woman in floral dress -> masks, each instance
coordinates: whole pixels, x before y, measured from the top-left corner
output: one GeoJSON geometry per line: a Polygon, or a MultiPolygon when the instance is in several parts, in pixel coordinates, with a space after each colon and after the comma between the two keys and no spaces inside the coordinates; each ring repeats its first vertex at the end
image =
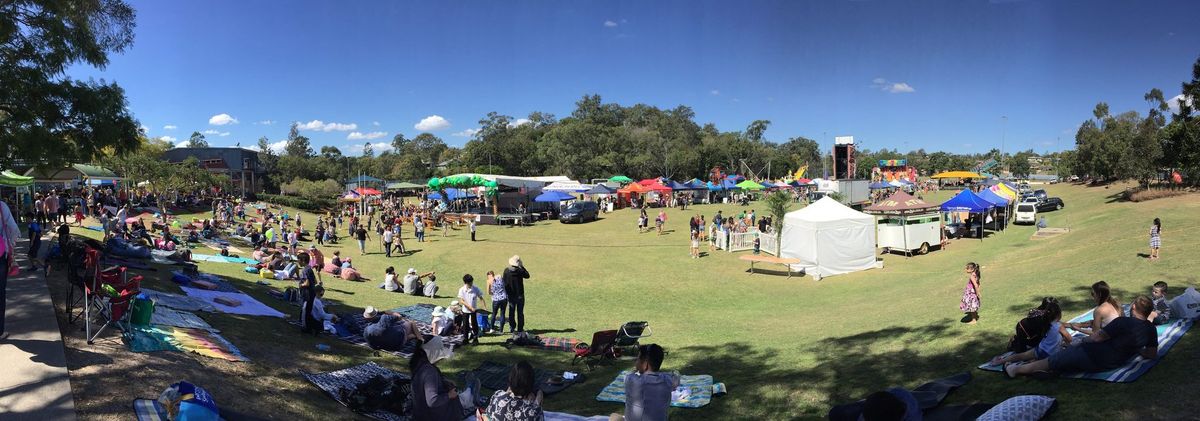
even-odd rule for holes
{"type": "Polygon", "coordinates": [[[959,309],[967,314],[964,318],[964,323],[973,324],[977,322],[979,318],[978,312],[980,305],[980,299],[979,288],[981,277],[980,268],[976,263],[972,262],[967,264],[965,270],[968,275],[968,281],[964,289],[959,309]]]}
{"type": "Polygon", "coordinates": [[[540,405],[543,397],[541,392],[535,383],[533,367],[526,361],[520,361],[511,369],[508,380],[509,386],[507,390],[497,392],[491,399],[485,411],[479,409],[479,419],[487,421],[540,421],[544,419],[544,414],[540,405]]]}

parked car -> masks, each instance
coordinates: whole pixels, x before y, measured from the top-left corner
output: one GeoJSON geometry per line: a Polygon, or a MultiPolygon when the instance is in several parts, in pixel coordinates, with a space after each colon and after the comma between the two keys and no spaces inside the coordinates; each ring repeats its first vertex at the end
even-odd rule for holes
{"type": "Polygon", "coordinates": [[[1032,195],[1027,195],[1022,197],[1019,203],[1031,203],[1036,205],[1036,204],[1040,203],[1040,201],[1036,196],[1032,195]]]}
{"type": "Polygon", "coordinates": [[[1041,202],[1046,200],[1048,196],[1047,192],[1043,189],[1038,189],[1033,192],[1034,195],[1038,198],[1039,202],[1041,202]]]}
{"type": "Polygon", "coordinates": [[[560,214],[560,221],[561,223],[594,221],[598,218],[599,209],[596,202],[588,201],[577,201],[567,206],[560,214]]]}
{"type": "Polygon", "coordinates": [[[1022,203],[1017,206],[1016,210],[1014,224],[1032,224],[1036,223],[1037,211],[1037,205],[1030,203],[1022,203]]]}
{"type": "Polygon", "coordinates": [[[1061,198],[1055,197],[1051,197],[1039,202],[1036,206],[1036,210],[1039,212],[1046,212],[1060,210],[1064,208],[1065,204],[1061,198]]]}
{"type": "Polygon", "coordinates": [[[1032,193],[1032,189],[1030,188],[1029,184],[1025,183],[1022,183],[1018,185],[1018,193],[1022,195],[1023,196],[1028,195],[1032,193]]]}

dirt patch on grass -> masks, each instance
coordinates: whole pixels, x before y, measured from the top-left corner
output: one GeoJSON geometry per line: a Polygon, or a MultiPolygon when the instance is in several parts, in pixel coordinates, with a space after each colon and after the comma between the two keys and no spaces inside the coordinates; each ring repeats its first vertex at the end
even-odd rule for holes
{"type": "Polygon", "coordinates": [[[1192,189],[1152,189],[1137,188],[1133,189],[1127,189],[1124,193],[1124,198],[1129,201],[1134,202],[1142,202],[1157,199],[1186,195],[1194,193],[1192,189]]]}

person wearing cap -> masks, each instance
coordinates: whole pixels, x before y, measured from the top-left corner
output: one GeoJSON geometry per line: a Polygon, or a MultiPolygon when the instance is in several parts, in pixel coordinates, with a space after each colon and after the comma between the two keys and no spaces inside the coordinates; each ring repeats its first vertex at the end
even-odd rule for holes
{"type": "Polygon", "coordinates": [[[432,315],[432,319],[431,324],[433,333],[438,336],[449,336],[454,333],[455,321],[454,315],[444,307],[439,306],[434,308],[432,315]]]}
{"type": "Polygon", "coordinates": [[[408,320],[401,314],[388,311],[379,311],[372,306],[367,306],[362,316],[367,322],[362,335],[367,343],[372,349],[392,351],[400,351],[411,341],[423,342],[423,338],[414,322],[408,320]]]}
{"type": "MultiPolygon", "coordinates": [[[[421,279],[426,277],[430,278],[430,283],[434,282],[436,272],[432,271],[421,274],[418,274],[415,268],[409,268],[403,280],[403,290],[405,294],[414,295],[422,295],[425,291],[425,285],[422,284],[421,279]]],[[[431,296],[431,294],[426,293],[425,295],[431,296]]]]}
{"type": "Polygon", "coordinates": [[[467,374],[467,388],[460,392],[453,382],[443,376],[436,364],[452,356],[452,351],[446,348],[441,338],[436,336],[415,350],[409,362],[409,367],[412,374],[411,392],[412,406],[412,421],[422,421],[461,420],[475,412],[474,398],[481,386],[479,380],[471,373],[467,374]]]}
{"type": "Polygon", "coordinates": [[[528,271],[524,268],[523,263],[518,255],[514,255],[508,260],[509,266],[504,271],[502,275],[506,294],[508,298],[509,312],[508,311],[510,330],[520,332],[524,332],[524,293],[523,282],[530,277],[528,271]]]}
{"type": "Polygon", "coordinates": [[[482,293],[480,289],[473,285],[473,276],[466,273],[463,277],[463,285],[459,290],[457,295],[458,300],[462,307],[462,313],[467,319],[465,324],[467,328],[465,333],[464,342],[471,341],[477,345],[480,331],[480,327],[478,321],[478,305],[481,304],[482,293]]]}

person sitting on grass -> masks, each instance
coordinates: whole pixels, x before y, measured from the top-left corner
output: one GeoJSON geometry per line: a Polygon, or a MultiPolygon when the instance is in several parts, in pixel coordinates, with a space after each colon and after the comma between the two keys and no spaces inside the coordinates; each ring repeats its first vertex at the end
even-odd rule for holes
{"type": "Polygon", "coordinates": [[[368,345],[373,349],[391,351],[399,351],[405,348],[409,342],[424,342],[423,338],[415,323],[399,313],[387,311],[378,311],[373,306],[369,306],[364,310],[363,317],[367,322],[362,334],[368,345]]]}
{"type": "Polygon", "coordinates": [[[997,356],[991,360],[991,365],[1003,365],[1011,362],[1030,361],[1047,358],[1072,342],[1072,336],[1061,323],[1061,311],[1058,301],[1052,297],[1046,297],[1038,308],[1030,311],[1028,316],[1020,321],[1016,327],[1016,333],[1010,341],[1009,348],[1010,354],[997,356]]]}
{"type": "Polygon", "coordinates": [[[456,333],[455,315],[444,307],[438,306],[433,309],[432,316],[431,327],[434,335],[441,336],[452,336],[456,333]]]}
{"type": "Polygon", "coordinates": [[[676,373],[660,373],[661,365],[665,356],[665,352],[662,347],[656,344],[640,345],[639,353],[634,372],[625,377],[626,406],[624,414],[624,421],[656,421],[668,419],[667,412],[672,399],[672,391],[679,385],[680,379],[676,373]]]}
{"type": "Polygon", "coordinates": [[[1068,323],[1067,327],[1092,336],[1109,323],[1122,315],[1121,307],[1115,298],[1112,297],[1109,286],[1105,281],[1098,281],[1091,286],[1091,296],[1096,304],[1096,306],[1093,310],[1093,319],[1089,321],[1073,323],[1068,323]]]}
{"type": "Polygon", "coordinates": [[[302,306],[302,312],[305,316],[304,321],[305,325],[304,328],[306,332],[310,331],[314,333],[322,331],[326,331],[332,333],[337,333],[332,324],[338,322],[338,316],[326,312],[324,302],[323,304],[324,288],[318,283],[314,289],[315,296],[312,302],[311,312],[308,311],[309,306],[307,302],[302,306]],[[311,327],[307,323],[314,322],[320,325],[311,327]]]}
{"type": "Polygon", "coordinates": [[[536,387],[533,365],[523,360],[512,367],[508,376],[508,386],[506,390],[496,392],[489,401],[486,412],[479,410],[476,417],[482,421],[540,421],[544,419],[544,412],[541,406],[543,399],[543,392],[536,387]]]}
{"type": "Polygon", "coordinates": [[[385,269],[385,277],[383,283],[378,287],[384,289],[389,292],[395,292],[400,290],[399,284],[396,280],[395,268],[390,266],[385,269]]]}
{"type": "Polygon", "coordinates": [[[468,372],[466,389],[460,392],[450,380],[444,377],[435,365],[451,356],[453,352],[445,348],[440,337],[435,336],[427,343],[415,350],[409,362],[409,366],[412,377],[411,389],[412,409],[411,417],[414,421],[429,420],[461,420],[475,412],[474,398],[480,389],[480,381],[468,372]]]}
{"type": "Polygon", "coordinates": [[[1138,296],[1133,301],[1131,307],[1132,317],[1126,316],[1117,317],[1101,329],[1097,330],[1079,346],[1072,347],[1027,364],[1010,363],[1005,366],[1005,372],[1010,377],[1056,373],[1100,372],[1117,368],[1125,364],[1137,354],[1146,359],[1153,359],[1158,357],[1158,340],[1157,329],[1147,318],[1153,310],[1153,303],[1148,297],[1138,296]]]}
{"type": "Polygon", "coordinates": [[[436,277],[435,276],[436,272],[432,271],[417,275],[418,274],[415,268],[409,268],[403,280],[403,292],[406,294],[417,296],[424,294],[428,296],[433,296],[429,293],[425,293],[425,286],[421,281],[422,278],[429,278],[431,283],[435,282],[436,277]]]}
{"type": "Polygon", "coordinates": [[[1169,285],[1163,281],[1157,281],[1152,288],[1152,297],[1154,309],[1150,314],[1149,318],[1154,324],[1159,325],[1168,323],[1171,318],[1171,312],[1166,294],[1169,285]]]}
{"type": "MultiPolygon", "coordinates": [[[[331,272],[334,275],[339,275],[343,262],[340,255],[340,250],[335,250],[333,254],[333,258],[331,260],[332,269],[331,272]]],[[[349,262],[348,258],[345,262],[349,262]]]]}

